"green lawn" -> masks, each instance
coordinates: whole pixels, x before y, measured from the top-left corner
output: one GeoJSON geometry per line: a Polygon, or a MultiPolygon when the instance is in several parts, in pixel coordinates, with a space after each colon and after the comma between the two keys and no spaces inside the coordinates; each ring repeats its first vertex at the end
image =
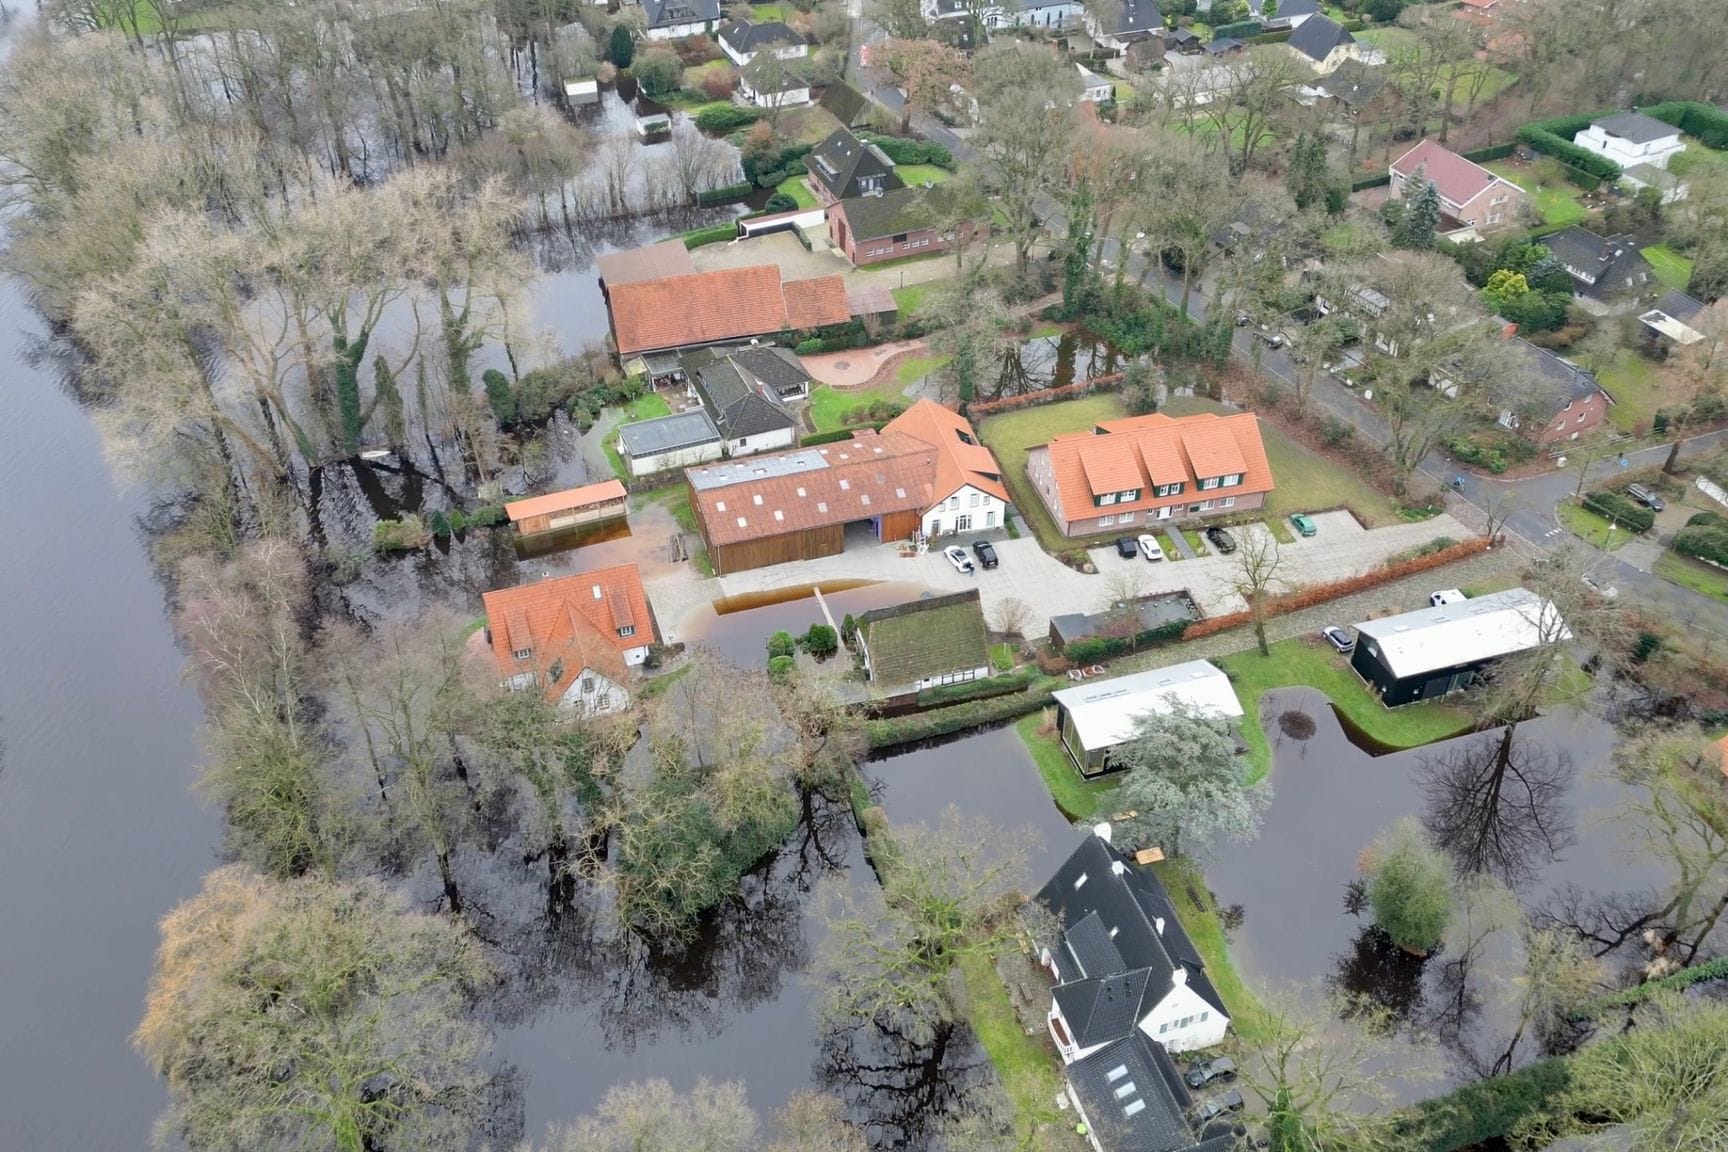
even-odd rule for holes
{"type": "Polygon", "coordinates": [[[1651,266],[1658,279],[1667,287],[1685,291],[1692,274],[1692,261],[1676,252],[1666,244],[1648,246],[1642,250],[1642,255],[1651,266]]]}
{"type": "Polygon", "coordinates": [[[1057,551],[1077,547],[1080,542],[1062,536],[1027,477],[1026,466],[1029,450],[1060,434],[1085,430],[1096,422],[1120,418],[1126,414],[1116,394],[1102,393],[1074,400],[1034,407],[988,417],[978,429],[981,440],[991,448],[1001,466],[1016,509],[1031,527],[1046,550],[1057,551]]]}
{"type": "Polygon", "coordinates": [[[1293,529],[1286,519],[1279,517],[1270,517],[1264,522],[1267,529],[1280,544],[1295,544],[1295,534],[1293,529]]]}
{"type": "Polygon", "coordinates": [[[1653,566],[1653,572],[1658,576],[1689,589],[1720,600],[1728,601],[1728,573],[1670,550],[1663,553],[1653,566]]]}
{"type": "Polygon", "coordinates": [[[1634,534],[1620,528],[1610,531],[1610,522],[1605,518],[1567,499],[1556,507],[1556,515],[1561,524],[1575,536],[1598,548],[1617,550],[1634,534]]]}
{"type": "Polygon", "coordinates": [[[902,319],[916,314],[922,310],[932,293],[939,293],[950,286],[951,280],[933,280],[890,289],[902,319]]]}
{"type": "Polygon", "coordinates": [[[1044,719],[1039,712],[1019,719],[1015,727],[1030,752],[1047,787],[1060,810],[1077,824],[1092,820],[1114,790],[1119,777],[1110,777],[1100,781],[1084,781],[1064,751],[1055,733],[1042,734],[1038,731],[1044,719]]]}
{"type": "Polygon", "coordinates": [[[1598,380],[1616,402],[1608,407],[1608,420],[1624,432],[1639,436],[1647,434],[1651,429],[1656,412],[1670,401],[1657,365],[1634,350],[1622,348],[1613,363],[1597,373],[1598,380]]]}
{"type": "MultiPolygon", "coordinates": [[[[1347,506],[1369,527],[1379,527],[1400,522],[1394,502],[1353,472],[1321,457],[1287,437],[1278,427],[1262,419],[1259,426],[1276,486],[1267,498],[1265,507],[1270,517],[1285,521],[1291,513],[1347,506]]],[[[1160,410],[1170,415],[1179,416],[1204,411],[1226,411],[1213,401],[1177,396],[1160,410]]]]}
{"type": "Polygon", "coordinates": [[[800,172],[788,177],[776,186],[775,192],[789,196],[796,201],[800,209],[815,209],[819,202],[806,185],[804,172],[800,172]]]}
{"type": "Polygon", "coordinates": [[[834,431],[849,426],[845,416],[854,409],[867,405],[876,400],[905,401],[900,385],[891,384],[860,390],[839,391],[827,384],[816,386],[810,396],[810,413],[818,432],[834,431]]]}
{"type": "MultiPolygon", "coordinates": [[[[1060,1058],[1044,1034],[1028,1035],[1021,1027],[1003,983],[988,957],[968,953],[958,962],[966,993],[966,1017],[993,1064],[1009,1099],[1013,1102],[1018,1119],[1016,1131],[1029,1135],[1049,1125],[1069,1126],[1054,1104],[1064,1087],[1060,1058]]],[[[1083,1138],[1071,1135],[1062,1147],[1085,1148],[1083,1138]]],[[[1043,1142],[1028,1146],[1046,1147],[1043,1142]]]]}
{"type": "Polygon", "coordinates": [[[785,6],[780,3],[751,4],[752,17],[755,22],[784,21],[785,17],[785,6]]]}
{"type": "MultiPolygon", "coordinates": [[[[620,423],[632,423],[664,416],[671,414],[670,406],[658,393],[647,392],[625,405],[623,418],[620,423]]],[[[630,475],[618,452],[618,434],[615,429],[603,442],[603,450],[616,476],[627,481],[630,475]]]]}
{"type": "Polygon", "coordinates": [[[931,164],[908,164],[896,166],[895,173],[909,186],[927,183],[940,183],[953,177],[953,173],[931,164]]]}
{"type": "Polygon", "coordinates": [[[1180,530],[1190,547],[1197,556],[1207,556],[1211,550],[1203,539],[1199,530],[1192,528],[1184,528],[1180,530]]]}
{"type": "Polygon", "coordinates": [[[1693,137],[1684,137],[1685,151],[1673,157],[1668,166],[1668,170],[1676,176],[1683,176],[1703,168],[1719,168],[1728,167],[1728,152],[1709,148],[1693,137]]]}
{"type": "Polygon", "coordinates": [[[1578,223],[1587,218],[1588,212],[1580,200],[1582,190],[1564,179],[1554,179],[1540,185],[1535,176],[1535,166],[1503,160],[1484,165],[1490,170],[1517,185],[1532,196],[1536,212],[1546,224],[1565,226],[1578,223]]]}
{"type": "Polygon", "coordinates": [[[1256,780],[1271,769],[1270,743],[1260,721],[1259,699],[1267,690],[1290,686],[1306,686],[1320,690],[1369,737],[1396,748],[1412,747],[1460,734],[1470,726],[1469,716],[1463,710],[1435,703],[1417,703],[1386,710],[1364,686],[1345,658],[1316,638],[1301,637],[1271,645],[1271,657],[1261,657],[1256,649],[1234,654],[1215,661],[1231,676],[1245,713],[1241,729],[1256,780]]]}
{"type": "Polygon", "coordinates": [[[951,357],[944,355],[925,355],[921,356],[910,356],[900,362],[896,369],[897,380],[903,385],[910,385],[947,364],[951,357]]]}

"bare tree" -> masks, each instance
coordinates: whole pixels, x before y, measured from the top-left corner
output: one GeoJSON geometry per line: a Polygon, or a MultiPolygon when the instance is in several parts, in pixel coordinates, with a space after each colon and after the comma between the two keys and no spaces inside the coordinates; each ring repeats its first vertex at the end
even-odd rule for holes
{"type": "Polygon", "coordinates": [[[1271,599],[1288,589],[1287,566],[1276,539],[1264,525],[1249,524],[1238,533],[1235,560],[1238,592],[1247,603],[1259,650],[1263,657],[1271,656],[1265,628],[1271,599]]]}
{"type": "Polygon", "coordinates": [[[981,177],[996,189],[1006,235],[1014,247],[1017,272],[1023,278],[1028,274],[1031,249],[1043,234],[1047,206],[1066,184],[1064,161],[1073,135],[1073,102],[1064,96],[1073,86],[1072,70],[1050,53],[1017,43],[1005,42],[978,53],[973,62],[975,92],[981,124],[971,143],[986,163],[981,177]]]}
{"type": "Polygon", "coordinates": [[[378,1147],[465,1150],[476,1137],[489,1109],[489,1079],[479,1064],[491,1040],[471,1016],[472,1001],[492,979],[476,945],[451,921],[410,910],[402,898],[372,878],[347,884],[317,878],[275,883],[233,865],[209,874],[202,891],[165,917],[147,1004],[133,1042],[168,1086],[171,1099],[159,1132],[194,1149],[247,1148],[284,1151],[315,1146],[350,1152],[378,1147]]]}
{"type": "Polygon", "coordinates": [[[1633,841],[1673,871],[1661,900],[1645,919],[1665,926],[1665,935],[1685,947],[1684,962],[1691,964],[1728,909],[1728,801],[1723,797],[1720,759],[1697,728],[1689,725],[1669,728],[1651,727],[1616,748],[1615,763],[1619,775],[1638,790],[1623,808],[1633,841]]]}
{"type": "Polygon", "coordinates": [[[1024,629],[1031,619],[1031,609],[1025,602],[1016,597],[1009,596],[1001,599],[993,606],[991,620],[993,629],[1004,636],[1017,636],[1024,640],[1024,629]]]}
{"type": "Polygon", "coordinates": [[[696,1148],[709,1152],[750,1152],[761,1147],[758,1117],[749,1105],[742,1081],[714,1083],[703,1077],[687,1095],[677,1092],[666,1080],[656,1079],[612,1085],[607,1091],[595,1112],[549,1132],[545,1141],[532,1149],[524,1143],[517,1152],[628,1152],[685,1152],[696,1148]]]}

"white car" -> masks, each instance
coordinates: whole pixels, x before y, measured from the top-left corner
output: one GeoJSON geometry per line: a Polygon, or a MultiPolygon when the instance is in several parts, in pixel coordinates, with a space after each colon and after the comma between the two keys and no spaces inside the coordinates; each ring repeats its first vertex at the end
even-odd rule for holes
{"type": "Polygon", "coordinates": [[[1141,552],[1148,561],[1160,561],[1164,559],[1164,553],[1156,538],[1149,534],[1143,534],[1138,537],[1138,544],[1141,552]]]}
{"type": "Polygon", "coordinates": [[[1467,597],[1460,589],[1448,589],[1430,593],[1430,605],[1434,607],[1440,607],[1464,601],[1467,597]]]}
{"type": "Polygon", "coordinates": [[[972,560],[962,548],[957,546],[949,546],[943,549],[943,554],[958,572],[965,574],[974,574],[975,568],[972,560]]]}
{"type": "Polygon", "coordinates": [[[1581,577],[1583,583],[1597,594],[1607,600],[1616,600],[1619,594],[1617,587],[1603,579],[1587,573],[1581,577]]]}

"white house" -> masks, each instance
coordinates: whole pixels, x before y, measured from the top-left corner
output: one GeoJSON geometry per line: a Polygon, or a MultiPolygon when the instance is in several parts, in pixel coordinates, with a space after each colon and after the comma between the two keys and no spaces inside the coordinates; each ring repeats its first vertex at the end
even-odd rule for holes
{"type": "Polygon", "coordinates": [[[1085,14],[1084,5],[1074,0],[1016,0],[1007,0],[1005,6],[991,9],[986,16],[986,25],[994,29],[1008,26],[1044,28],[1065,28],[1079,25],[1085,14]]]}
{"type": "Polygon", "coordinates": [[[1083,19],[1089,36],[1101,47],[1115,51],[1125,51],[1131,43],[1150,38],[1164,26],[1164,15],[1155,0],[1120,0],[1109,7],[1105,15],[1110,17],[1108,24],[1101,22],[1097,13],[1085,12],[1083,19]]]}
{"type": "Polygon", "coordinates": [[[711,32],[722,16],[718,0],[638,0],[645,16],[645,36],[652,40],[667,40],[680,39],[711,32]]]}
{"type": "Polygon", "coordinates": [[[1574,137],[1573,144],[1609,159],[1624,169],[1646,165],[1665,170],[1672,157],[1686,150],[1679,129],[1649,116],[1634,112],[1614,114],[1595,121],[1574,137]]]}
{"type": "Polygon", "coordinates": [[[1060,938],[1041,946],[1040,961],[1056,981],[1046,1025],[1065,1063],[1071,1065],[1138,1032],[1172,1052],[1208,1048],[1223,1041],[1231,1020],[1200,956],[1157,877],[1110,844],[1111,826],[1102,823],[1090,832],[1035,898],[1060,919],[1060,938]]]}
{"type": "Polygon", "coordinates": [[[812,103],[811,91],[807,79],[788,72],[777,78],[778,91],[768,91],[768,83],[759,79],[757,83],[763,84],[763,91],[754,87],[748,73],[740,73],[739,92],[751,104],[758,107],[801,107],[812,103]]]}
{"type": "Polygon", "coordinates": [[[782,22],[774,21],[756,23],[739,19],[720,29],[717,40],[724,53],[740,68],[748,64],[761,52],[767,51],[780,60],[802,59],[808,56],[809,44],[800,34],[782,22]]]}
{"type": "Polygon", "coordinates": [[[970,424],[956,412],[923,398],[882,428],[883,434],[901,432],[935,448],[931,488],[931,502],[922,515],[922,530],[930,539],[948,534],[986,531],[1003,527],[1011,502],[998,464],[990,450],[979,442],[970,424]]]}
{"type": "Polygon", "coordinates": [[[637,478],[680,469],[723,458],[726,454],[724,439],[707,413],[702,408],[694,408],[687,411],[653,419],[624,424],[619,427],[619,453],[633,477],[637,478]]]}
{"type": "Polygon", "coordinates": [[[1094,775],[1105,771],[1110,750],[1134,738],[1139,719],[1147,714],[1167,712],[1179,704],[1195,712],[1234,720],[1245,714],[1228,677],[1212,663],[1200,659],[1116,678],[1091,680],[1053,694],[1059,709],[1059,731],[1063,746],[1083,774],[1094,775]]]}
{"type": "Polygon", "coordinates": [[[1111,100],[1115,96],[1112,81],[1093,72],[1076,62],[1075,66],[1079,74],[1082,87],[1080,99],[1087,102],[1098,103],[1111,100]]]}
{"type": "Polygon", "coordinates": [[[538,689],[563,708],[586,716],[613,713],[629,708],[631,669],[642,665],[656,639],[656,629],[637,566],[632,563],[483,593],[487,624],[486,637],[503,684],[516,691],[538,689]]]}
{"type": "Polygon", "coordinates": [[[918,598],[896,605],[870,610],[857,617],[854,640],[870,681],[885,693],[918,691],[943,685],[987,679],[991,674],[987,629],[977,587],[956,593],[918,598]]]}

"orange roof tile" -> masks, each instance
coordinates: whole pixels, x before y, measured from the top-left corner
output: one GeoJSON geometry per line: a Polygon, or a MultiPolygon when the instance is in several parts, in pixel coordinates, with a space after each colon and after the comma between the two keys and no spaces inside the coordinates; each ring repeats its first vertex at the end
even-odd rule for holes
{"type": "Polygon", "coordinates": [[[549,699],[559,698],[585,667],[595,669],[616,682],[625,674],[624,652],[658,640],[638,567],[632,563],[483,593],[494,658],[501,676],[508,678],[528,671],[540,676],[549,699]],[[531,651],[528,660],[516,660],[516,651],[531,651]],[[618,635],[621,628],[633,629],[630,636],[618,635]],[[551,675],[554,665],[561,665],[557,678],[551,675]]]}
{"type": "Polygon", "coordinates": [[[1146,487],[1134,443],[1128,437],[1114,440],[1105,440],[1091,446],[1080,458],[1082,469],[1090,492],[1095,495],[1114,493],[1146,487]]]}
{"type": "Polygon", "coordinates": [[[702,523],[704,537],[711,548],[912,510],[922,513],[934,503],[931,484],[937,472],[937,450],[912,437],[885,429],[883,433],[858,432],[851,439],[815,447],[748,457],[687,469],[694,510],[702,523]]]}
{"type": "Polygon", "coordinates": [[[1728,734],[1716,741],[1714,746],[1721,762],[1721,769],[1724,775],[1728,777],[1728,734]]]}
{"type": "Polygon", "coordinates": [[[930,508],[968,484],[1007,503],[1012,501],[1001,478],[1001,467],[988,448],[980,443],[971,425],[956,412],[926,398],[918,401],[884,427],[883,434],[902,433],[936,449],[936,473],[931,482],[930,508]]]}
{"type": "Polygon", "coordinates": [[[617,478],[603,482],[506,503],[504,507],[507,515],[513,523],[534,516],[627,498],[627,491],[617,478]]]}
{"type": "MultiPolygon", "coordinates": [[[[1119,491],[1142,486],[1141,498],[1112,506],[1117,512],[1183,505],[1202,499],[1270,492],[1275,486],[1256,418],[1251,412],[1227,415],[1203,414],[1179,418],[1158,414],[1099,423],[1092,431],[1056,437],[1045,446],[1061,506],[1069,519],[1082,519],[1094,514],[1092,468],[1110,469],[1124,446],[1136,451],[1150,483],[1107,486],[1102,491],[1119,491]],[[1200,491],[1198,480],[1237,473],[1244,477],[1241,485],[1200,491]],[[1155,495],[1155,485],[1184,483],[1182,493],[1161,497],[1155,495]],[[1196,463],[1224,471],[1195,471],[1196,463]]],[[[1119,483],[1107,470],[1110,485],[1119,483]]]]}
{"type": "Polygon", "coordinates": [[[609,286],[608,297],[616,346],[620,356],[767,334],[788,326],[778,266],[763,265],[674,276],[609,286]]]}
{"type": "Polygon", "coordinates": [[[836,275],[786,282],[783,287],[788,326],[796,331],[847,323],[852,317],[844,276],[836,275]]]}
{"type": "Polygon", "coordinates": [[[609,288],[628,283],[694,273],[696,269],[689,251],[681,239],[673,239],[636,249],[600,255],[596,261],[600,278],[609,288]]]}

